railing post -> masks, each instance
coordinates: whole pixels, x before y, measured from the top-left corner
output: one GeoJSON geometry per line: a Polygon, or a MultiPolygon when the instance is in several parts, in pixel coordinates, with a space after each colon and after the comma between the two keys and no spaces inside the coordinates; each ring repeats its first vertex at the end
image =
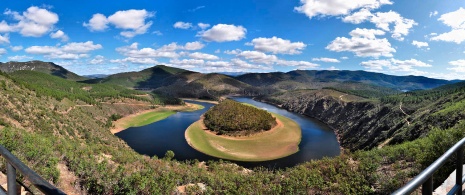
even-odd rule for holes
{"type": "Polygon", "coordinates": [[[17,193],[16,176],[16,170],[8,161],[7,166],[7,191],[8,195],[16,195],[17,193]]]}
{"type": "Polygon", "coordinates": [[[424,184],[423,182],[422,189],[422,195],[432,195],[433,191],[433,175],[431,175],[425,182],[424,184]]]}
{"type": "Polygon", "coordinates": [[[457,153],[456,168],[456,183],[455,185],[459,187],[459,190],[457,190],[456,194],[459,195],[463,194],[462,193],[462,185],[463,167],[463,163],[464,147],[462,146],[458,149],[457,153]]]}

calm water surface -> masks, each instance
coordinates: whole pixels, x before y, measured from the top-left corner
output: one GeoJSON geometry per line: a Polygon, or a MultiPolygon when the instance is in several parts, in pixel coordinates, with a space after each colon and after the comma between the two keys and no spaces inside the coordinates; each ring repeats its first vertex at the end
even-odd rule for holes
{"type": "MultiPolygon", "coordinates": [[[[179,112],[163,120],[141,127],[132,127],[120,132],[115,135],[126,141],[129,146],[139,153],[151,156],[163,157],[167,150],[172,150],[175,154],[175,159],[180,160],[198,159],[199,161],[218,160],[218,158],[212,157],[199,152],[190,147],[185,140],[184,133],[188,126],[199,119],[201,115],[209,109],[214,104],[200,102],[185,101],[203,105],[204,109],[192,112],[179,112]]],[[[290,167],[314,159],[320,159],[326,156],[329,157],[336,156],[340,154],[339,144],[333,131],[326,125],[314,119],[298,114],[287,111],[265,103],[260,102],[244,97],[233,97],[234,100],[251,104],[271,112],[277,113],[292,119],[298,123],[302,130],[302,139],[299,147],[300,151],[290,156],[275,160],[260,162],[234,162],[245,167],[252,168],[252,167],[263,166],[269,168],[279,168],[290,167]]]]}

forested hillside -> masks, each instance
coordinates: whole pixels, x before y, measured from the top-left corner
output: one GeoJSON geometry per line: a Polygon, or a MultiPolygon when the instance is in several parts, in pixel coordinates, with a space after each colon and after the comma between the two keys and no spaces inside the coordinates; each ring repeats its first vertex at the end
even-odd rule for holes
{"type": "MultiPolygon", "coordinates": [[[[382,91],[370,85],[351,88],[351,83],[339,83],[336,87],[324,89],[304,89],[281,91],[272,95],[264,95],[259,98],[292,111],[317,118],[333,127],[345,149],[341,156],[308,162],[287,169],[257,168],[250,170],[225,162],[176,161],[171,153],[164,157],[150,157],[137,154],[122,141],[110,133],[111,122],[115,114],[126,115],[159,106],[164,102],[158,98],[172,99],[166,96],[146,94],[113,85],[80,83],[40,73],[28,71],[19,71],[10,74],[0,73],[0,142],[41,175],[61,188],[91,194],[171,194],[188,185],[187,192],[213,194],[231,193],[244,194],[387,194],[398,188],[440,156],[444,151],[465,134],[464,115],[465,103],[464,83],[458,83],[424,91],[415,91],[387,96],[382,92],[372,96],[363,89],[382,91]]],[[[447,166],[435,175],[436,185],[449,174],[453,166],[447,166]]],[[[0,171],[5,172],[5,165],[2,160],[0,171]]],[[[222,78],[211,74],[212,78],[222,78]]]]}

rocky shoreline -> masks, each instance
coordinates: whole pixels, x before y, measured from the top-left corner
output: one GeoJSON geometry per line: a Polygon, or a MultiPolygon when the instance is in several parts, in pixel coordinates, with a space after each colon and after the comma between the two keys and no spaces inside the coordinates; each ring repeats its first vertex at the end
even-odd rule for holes
{"type": "Polygon", "coordinates": [[[367,101],[363,101],[345,102],[341,101],[336,98],[315,92],[307,94],[286,94],[274,97],[271,102],[268,98],[255,98],[256,100],[277,106],[292,112],[297,113],[316,119],[329,126],[335,133],[342,149],[348,149],[352,151],[362,149],[370,149],[375,147],[382,143],[386,140],[393,136],[394,132],[403,126],[402,113],[389,107],[380,105],[380,104],[367,101]]]}

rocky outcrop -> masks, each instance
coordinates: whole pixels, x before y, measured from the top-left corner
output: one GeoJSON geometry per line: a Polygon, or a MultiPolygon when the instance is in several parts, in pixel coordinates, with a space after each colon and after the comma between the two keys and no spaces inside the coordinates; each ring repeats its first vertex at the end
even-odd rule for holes
{"type": "MultiPolygon", "coordinates": [[[[324,90],[314,90],[303,92],[291,92],[269,98],[262,98],[261,100],[267,101],[290,111],[298,113],[315,118],[329,125],[335,132],[338,136],[339,141],[342,147],[352,150],[369,149],[378,146],[394,135],[397,130],[406,124],[404,120],[404,114],[399,110],[394,107],[383,106],[376,102],[366,100],[364,101],[344,101],[339,94],[334,95],[334,91],[324,90]]],[[[349,99],[349,97],[344,97],[344,99],[349,99]]]]}

